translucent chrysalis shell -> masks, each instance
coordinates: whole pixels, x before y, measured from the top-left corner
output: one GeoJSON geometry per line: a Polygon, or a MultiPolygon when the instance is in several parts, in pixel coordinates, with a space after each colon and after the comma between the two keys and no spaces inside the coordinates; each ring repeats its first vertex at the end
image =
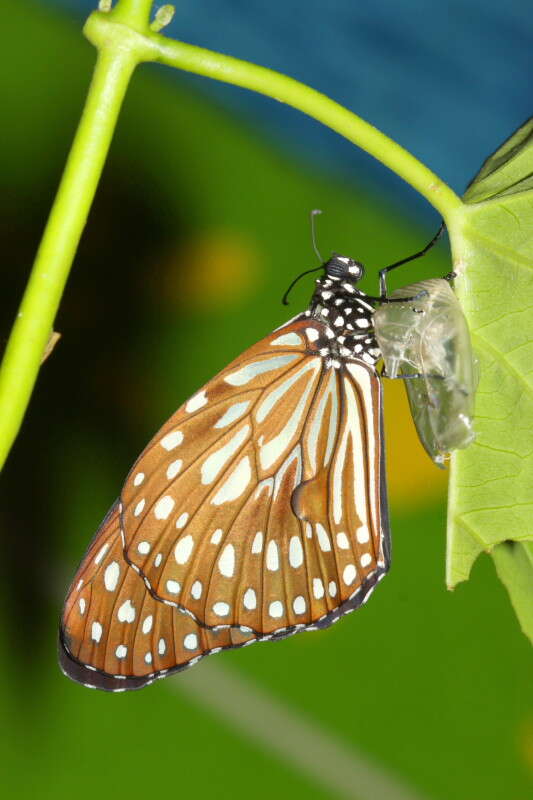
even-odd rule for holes
{"type": "Polygon", "coordinates": [[[421,376],[404,380],[412,415],[421,443],[435,463],[442,467],[446,455],[453,450],[467,447],[475,437],[473,426],[474,398],[477,385],[476,362],[472,351],[468,326],[460,306],[448,282],[443,279],[431,279],[406,286],[391,293],[390,298],[412,297],[425,292],[420,298],[404,303],[384,304],[374,312],[375,334],[381,350],[387,376],[391,378],[416,374],[421,376]]]}

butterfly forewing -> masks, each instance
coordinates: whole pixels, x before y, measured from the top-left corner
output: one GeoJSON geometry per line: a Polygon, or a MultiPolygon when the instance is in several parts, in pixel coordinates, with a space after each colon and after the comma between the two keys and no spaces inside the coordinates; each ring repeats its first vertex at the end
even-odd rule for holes
{"type": "Polygon", "coordinates": [[[373,368],[353,359],[334,369],[319,353],[326,326],[303,315],[251,347],[179,409],[148,446],[129,475],[121,497],[125,557],[139,572],[138,579],[159,599],[189,611],[200,624],[211,626],[245,626],[260,635],[331,621],[359,603],[387,567],[381,511],[383,492],[381,469],[381,398],[379,381],[373,368]]]}
{"type": "Polygon", "coordinates": [[[140,688],[158,678],[191,665],[204,656],[225,649],[243,646],[257,638],[235,627],[215,631],[198,625],[190,615],[153,597],[138,574],[124,559],[117,502],[111,510],[96,536],[80,567],[69,592],[62,619],[60,637],[60,660],[64,673],[87,686],[113,691],[140,688]]]}

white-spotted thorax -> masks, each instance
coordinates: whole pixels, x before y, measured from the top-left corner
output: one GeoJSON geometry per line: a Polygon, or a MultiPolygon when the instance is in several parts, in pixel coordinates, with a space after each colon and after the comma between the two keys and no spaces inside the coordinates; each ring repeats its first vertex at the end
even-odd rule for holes
{"type": "Polygon", "coordinates": [[[316,280],[316,287],[306,314],[325,325],[325,335],[318,343],[320,355],[328,359],[331,367],[340,368],[342,359],[349,358],[359,359],[372,366],[381,358],[381,352],[374,333],[373,318],[375,306],[379,301],[369,297],[355,286],[364,275],[364,265],[349,257],[334,253],[324,265],[325,275],[316,280]]]}

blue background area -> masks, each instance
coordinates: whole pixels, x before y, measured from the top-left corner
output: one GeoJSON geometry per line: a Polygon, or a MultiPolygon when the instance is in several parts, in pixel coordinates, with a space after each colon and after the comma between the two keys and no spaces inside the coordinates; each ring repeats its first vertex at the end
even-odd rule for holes
{"type": "MultiPolygon", "coordinates": [[[[329,0],[286,0],[267,4],[261,0],[179,0],[174,20],[166,30],[169,36],[230,54],[287,73],[336,99],[397,140],[461,193],[486,156],[532,113],[531,78],[533,63],[533,15],[528,0],[448,0],[444,2],[421,0],[329,0]]],[[[202,91],[248,116],[251,124],[282,140],[294,154],[324,168],[345,174],[350,183],[361,178],[361,170],[371,170],[371,178],[418,212],[426,205],[398,179],[341,138],[299,113],[244,90],[165,70],[168,79],[194,83],[202,91]]],[[[95,0],[51,0],[82,19],[95,7],[95,0]]]]}

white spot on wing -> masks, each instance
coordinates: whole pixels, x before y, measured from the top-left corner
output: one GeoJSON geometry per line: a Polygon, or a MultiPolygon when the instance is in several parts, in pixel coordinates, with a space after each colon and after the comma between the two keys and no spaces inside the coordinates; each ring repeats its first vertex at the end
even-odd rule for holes
{"type": "Polygon", "coordinates": [[[294,598],[293,605],[293,609],[295,613],[299,615],[305,613],[306,609],[306,602],[304,597],[300,595],[294,598]]]}
{"type": "Polygon", "coordinates": [[[348,564],[345,568],[343,572],[343,580],[346,585],[352,585],[356,577],[356,569],[354,564],[348,564]]]}
{"type": "Polygon", "coordinates": [[[186,412],[191,413],[198,410],[207,404],[208,401],[204,390],[190,398],[185,407],[186,412]]]}
{"type": "Polygon", "coordinates": [[[167,580],[166,585],[167,591],[172,594],[177,594],[181,591],[181,587],[180,583],[174,580],[167,580]]]}
{"type": "Polygon", "coordinates": [[[134,486],[138,486],[141,485],[144,480],[145,476],[144,472],[139,472],[135,477],[133,482],[134,486]]]}
{"type": "Polygon", "coordinates": [[[136,505],[134,511],[134,515],[135,517],[139,516],[142,512],[145,506],[145,500],[143,497],[136,505]]]}
{"type": "Polygon", "coordinates": [[[201,480],[203,485],[208,485],[213,483],[225,465],[243,444],[247,438],[250,432],[250,426],[246,425],[238,431],[225,445],[208,456],[201,467],[201,480]]]}
{"type": "Polygon", "coordinates": [[[194,599],[198,599],[201,597],[203,588],[202,583],[198,580],[196,580],[193,584],[191,588],[191,594],[194,599]]]}
{"type": "MultiPolygon", "coordinates": [[[[352,437],[353,471],[355,476],[364,476],[366,471],[365,463],[366,459],[362,451],[362,446],[359,413],[359,402],[355,396],[353,386],[346,376],[344,380],[346,411],[343,435],[336,454],[333,475],[333,515],[336,525],[341,522],[343,511],[343,481],[345,460],[347,455],[348,437],[352,437]]],[[[346,364],[347,368],[358,382],[358,389],[362,394],[363,407],[368,407],[372,400],[370,380],[369,374],[363,368],[353,364],[346,364]]],[[[364,520],[368,514],[365,481],[358,478],[354,487],[356,509],[360,518],[364,520]]],[[[368,436],[368,459],[370,464],[374,464],[375,454],[375,446],[371,430],[367,430],[368,436]]]]}
{"type": "Polygon", "coordinates": [[[146,555],[150,552],[151,546],[149,542],[144,540],[137,545],[137,549],[140,554],[142,555],[146,555]]]}
{"type": "Polygon", "coordinates": [[[320,401],[313,415],[308,437],[308,446],[311,468],[313,472],[317,472],[317,445],[320,432],[325,420],[325,414],[328,401],[331,401],[329,412],[329,423],[327,443],[324,455],[324,467],[329,463],[337,432],[338,416],[338,396],[337,383],[335,374],[332,370],[329,377],[327,389],[322,393],[320,401]]]}
{"type": "Polygon", "coordinates": [[[85,612],[86,604],[86,602],[84,598],[80,598],[79,601],[79,607],[80,613],[82,616],[85,612]]]}
{"type": "Polygon", "coordinates": [[[117,613],[117,617],[120,622],[124,622],[131,623],[135,620],[136,612],[134,607],[128,598],[119,608],[117,613]]]}
{"type": "Polygon", "coordinates": [[[293,332],[291,332],[280,336],[271,342],[271,346],[281,346],[286,345],[293,346],[297,346],[302,344],[302,340],[300,336],[293,332]]]}
{"type": "Polygon", "coordinates": [[[330,597],[335,597],[337,593],[337,585],[335,581],[330,581],[328,589],[330,597]]]}
{"type": "Polygon", "coordinates": [[[158,644],[158,654],[161,655],[161,656],[165,654],[166,650],[166,642],[164,638],[160,638],[158,644]]]}
{"type": "Polygon", "coordinates": [[[329,428],[326,449],[324,456],[324,466],[328,466],[331,456],[337,435],[339,411],[338,390],[334,372],[332,372],[330,376],[330,381],[328,389],[328,396],[331,400],[331,410],[329,422],[329,428]]]}
{"type": "Polygon", "coordinates": [[[144,620],[142,626],[142,630],[143,634],[147,634],[151,631],[153,623],[153,615],[148,615],[144,620]]]}
{"type": "Polygon", "coordinates": [[[222,575],[229,578],[233,577],[235,566],[235,547],[231,544],[226,544],[219,559],[219,570],[222,575]]]}
{"type": "Polygon", "coordinates": [[[252,588],[248,588],[244,595],[243,600],[244,607],[248,610],[255,610],[257,602],[256,597],[256,593],[252,588]]]}
{"type": "Polygon", "coordinates": [[[268,442],[260,447],[260,457],[261,467],[265,470],[269,469],[289,446],[300,424],[303,420],[304,411],[306,406],[309,395],[315,385],[315,379],[320,366],[320,359],[314,357],[305,368],[308,369],[313,368],[314,372],[313,378],[309,380],[304,391],[303,391],[296,407],[283,429],[268,442]]]}
{"type": "Polygon", "coordinates": [[[362,555],[360,559],[360,563],[362,567],[367,567],[372,561],[372,556],[368,553],[366,553],[362,555]]]}
{"type": "Polygon", "coordinates": [[[187,512],[183,512],[179,517],[176,522],[176,528],[179,529],[183,528],[186,524],[189,518],[189,514],[187,512]]]}
{"type": "Polygon", "coordinates": [[[269,615],[274,618],[280,618],[283,614],[283,604],[279,601],[274,601],[270,603],[269,610],[269,615]]]}
{"type": "Polygon", "coordinates": [[[306,328],[305,332],[307,337],[310,342],[314,342],[315,341],[319,338],[319,332],[314,328],[306,328]]]}
{"type": "Polygon", "coordinates": [[[128,649],[126,645],[120,644],[122,645],[118,645],[115,651],[115,654],[118,659],[122,659],[126,657],[128,649]]]}
{"type": "Polygon", "coordinates": [[[263,533],[259,530],[255,535],[253,541],[251,550],[252,554],[259,554],[262,552],[263,544],[263,533]]]}
{"type": "Polygon", "coordinates": [[[245,456],[239,463],[213,498],[211,502],[214,505],[218,505],[235,500],[244,492],[250,482],[252,476],[249,456],[245,456]]]}
{"type": "Polygon", "coordinates": [[[260,361],[251,363],[232,373],[225,377],[225,382],[234,386],[240,386],[244,385],[260,374],[277,369],[290,363],[299,357],[297,354],[290,354],[277,356],[260,361]]]}
{"type": "Polygon", "coordinates": [[[218,602],[214,604],[213,609],[214,613],[218,616],[223,617],[228,615],[230,610],[229,604],[225,602],[218,602]]]}
{"type": "Polygon", "coordinates": [[[356,535],[357,541],[362,544],[363,544],[369,541],[369,532],[367,528],[365,527],[361,527],[357,529],[356,535]]]}
{"type": "Polygon", "coordinates": [[[99,551],[94,560],[95,565],[98,565],[101,561],[109,548],[109,544],[107,543],[103,545],[103,546],[99,551]]]}
{"type": "Polygon", "coordinates": [[[175,503],[174,499],[168,495],[167,495],[158,500],[154,508],[154,516],[159,520],[163,520],[167,519],[171,512],[174,507],[175,503]]]}
{"type": "Polygon", "coordinates": [[[210,539],[211,543],[216,544],[214,545],[219,544],[222,538],[223,532],[221,528],[215,530],[210,539]]]}
{"type": "Polygon", "coordinates": [[[106,568],[104,575],[104,580],[105,588],[109,591],[113,591],[116,589],[120,573],[119,563],[113,560],[106,568]]]}
{"type": "Polygon", "coordinates": [[[176,562],[181,565],[187,562],[193,549],[194,543],[193,538],[190,534],[178,540],[177,544],[176,544],[174,553],[176,562]]]}
{"type": "Polygon", "coordinates": [[[229,407],[220,419],[215,423],[214,428],[220,429],[229,425],[241,418],[250,405],[250,401],[245,401],[243,402],[237,403],[229,407]]]}
{"type": "Polygon", "coordinates": [[[278,547],[276,541],[272,540],[268,543],[267,549],[266,562],[267,569],[271,571],[277,571],[279,567],[279,562],[278,547]]]}
{"type": "MultiPolygon", "coordinates": [[[[276,404],[303,375],[310,370],[316,374],[317,366],[320,362],[318,358],[313,358],[300,369],[291,375],[284,381],[269,391],[257,409],[255,416],[259,423],[263,422],[276,404]]],[[[311,379],[314,378],[314,374],[311,379]]]]}
{"type": "Polygon", "coordinates": [[[316,525],[316,530],[317,536],[321,550],[325,552],[331,551],[331,543],[327,532],[323,526],[319,522],[316,525]]]}
{"type": "Polygon", "coordinates": [[[324,595],[324,588],[322,580],[319,578],[313,578],[313,594],[316,599],[321,599],[324,595]]]}
{"type": "Polygon", "coordinates": [[[297,568],[301,566],[303,562],[303,551],[301,541],[298,536],[294,536],[290,538],[289,551],[289,563],[293,568],[297,568]]]}
{"type": "MultiPolygon", "coordinates": [[[[364,366],[348,362],[345,367],[353,376],[357,383],[358,398],[356,399],[353,386],[348,378],[344,378],[347,413],[347,422],[346,431],[349,427],[352,438],[353,476],[364,476],[368,468],[372,471],[380,466],[376,463],[378,458],[376,437],[371,419],[376,410],[371,408],[375,399],[373,394],[371,374],[364,366]],[[361,422],[358,408],[364,416],[366,436],[362,438],[361,422]]],[[[366,491],[366,481],[356,477],[353,487],[353,494],[355,501],[356,511],[364,526],[369,516],[375,519],[379,513],[376,504],[375,494],[371,492],[369,498],[366,491]]]]}
{"type": "Polygon", "coordinates": [[[91,630],[91,639],[97,643],[99,643],[102,635],[103,629],[101,624],[97,621],[92,623],[91,630]]]}
{"type": "Polygon", "coordinates": [[[337,544],[340,549],[349,549],[350,545],[347,537],[345,533],[341,532],[337,534],[337,544]]]}
{"type": "Polygon", "coordinates": [[[183,642],[185,648],[189,650],[193,650],[197,649],[198,645],[198,636],[194,633],[190,633],[185,636],[183,642]]]}
{"type": "Polygon", "coordinates": [[[175,431],[166,435],[161,441],[161,446],[168,451],[173,450],[176,446],[180,445],[183,440],[183,434],[179,431],[175,431]]]}
{"type": "Polygon", "coordinates": [[[177,459],[170,464],[167,469],[166,473],[166,477],[171,480],[178,474],[184,462],[180,459],[177,459]]]}

